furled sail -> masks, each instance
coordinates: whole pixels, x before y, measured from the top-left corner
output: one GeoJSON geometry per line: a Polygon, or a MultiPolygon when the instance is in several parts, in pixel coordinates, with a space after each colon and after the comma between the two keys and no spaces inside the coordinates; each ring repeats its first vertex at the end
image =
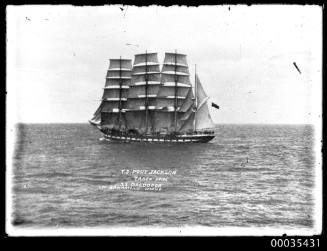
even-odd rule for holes
{"type": "Polygon", "coordinates": [[[127,122],[128,126],[128,130],[132,130],[136,131],[141,134],[153,132],[154,116],[154,112],[156,104],[156,99],[160,86],[160,72],[158,60],[157,53],[147,53],[135,55],[134,66],[133,64],[131,83],[130,88],[128,94],[126,114],[127,122]]]}
{"type": "Polygon", "coordinates": [[[207,102],[209,98],[206,94],[198,77],[196,73],[195,79],[196,77],[196,84],[197,92],[196,90],[197,102],[197,110],[195,116],[195,126],[196,130],[210,129],[214,128],[214,124],[211,118],[207,102]]]}
{"type": "Polygon", "coordinates": [[[102,128],[114,129],[119,130],[124,130],[126,127],[126,120],[124,114],[126,106],[127,96],[131,78],[131,72],[132,64],[130,59],[123,59],[110,59],[109,69],[108,69],[106,77],[106,81],[102,98],[101,103],[90,122],[96,125],[101,125],[102,128]]]}
{"type": "MultiPolygon", "coordinates": [[[[186,100],[188,94],[191,87],[189,76],[189,72],[186,57],[186,55],[178,53],[165,53],[164,61],[161,73],[161,84],[160,89],[157,95],[156,104],[156,108],[154,124],[155,131],[163,133],[179,131],[181,125],[180,116],[181,108],[186,100]]],[[[184,112],[188,109],[184,110],[184,112]]]]}

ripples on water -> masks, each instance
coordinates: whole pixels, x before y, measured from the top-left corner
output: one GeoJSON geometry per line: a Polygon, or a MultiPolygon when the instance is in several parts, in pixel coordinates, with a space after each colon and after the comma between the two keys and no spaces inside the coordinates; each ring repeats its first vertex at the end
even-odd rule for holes
{"type": "Polygon", "coordinates": [[[206,144],[167,145],[139,143],[110,143],[100,140],[101,134],[88,124],[19,124],[18,129],[18,140],[14,157],[13,196],[14,225],[25,226],[71,226],[75,227],[94,226],[207,226],[222,227],[226,226],[247,227],[313,227],[313,191],[314,179],[313,126],[305,126],[219,125],[216,129],[216,139],[206,144]],[[170,176],[160,192],[102,189],[121,182],[130,181],[131,177],[121,174],[121,169],[175,170],[178,174],[170,176]]]}

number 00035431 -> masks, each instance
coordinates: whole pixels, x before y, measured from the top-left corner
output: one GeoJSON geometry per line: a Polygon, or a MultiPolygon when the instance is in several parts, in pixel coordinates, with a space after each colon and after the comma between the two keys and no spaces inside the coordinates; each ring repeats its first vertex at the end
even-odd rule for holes
{"type": "Polygon", "coordinates": [[[293,238],[283,238],[275,239],[275,238],[271,240],[271,247],[312,247],[319,247],[319,239],[311,238],[306,238],[300,239],[302,238],[297,239],[293,238]]]}

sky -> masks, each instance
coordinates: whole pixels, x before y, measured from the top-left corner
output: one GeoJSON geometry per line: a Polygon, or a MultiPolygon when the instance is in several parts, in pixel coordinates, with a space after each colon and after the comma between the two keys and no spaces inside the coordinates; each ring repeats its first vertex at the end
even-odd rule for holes
{"type": "Polygon", "coordinates": [[[180,7],[162,7],[158,6],[142,7],[116,5],[92,7],[53,6],[8,6],[6,10],[7,16],[7,116],[11,121],[27,123],[87,123],[100,103],[110,58],[133,58],[135,53],[158,52],[159,62],[163,60],[165,52],[177,51],[186,54],[190,69],[192,85],[194,81],[194,66],[196,63],[200,80],[211,100],[220,106],[219,110],[210,108],[211,115],[215,123],[313,124],[321,119],[322,83],[322,11],[320,6],[255,5],[180,7]],[[293,65],[294,61],[300,71],[293,65]]]}

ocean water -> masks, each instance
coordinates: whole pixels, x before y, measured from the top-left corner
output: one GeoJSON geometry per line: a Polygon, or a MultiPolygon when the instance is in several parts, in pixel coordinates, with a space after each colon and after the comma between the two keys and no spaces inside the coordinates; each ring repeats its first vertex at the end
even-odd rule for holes
{"type": "Polygon", "coordinates": [[[87,124],[19,124],[15,152],[13,159],[12,193],[13,197],[13,224],[17,226],[50,227],[160,226],[165,227],[196,226],[231,227],[296,227],[312,228],[314,223],[313,206],[314,172],[315,162],[313,148],[314,126],[306,125],[218,125],[215,130],[217,135],[210,143],[194,144],[167,145],[152,143],[112,143],[101,140],[102,136],[95,128],[87,124]]]}

